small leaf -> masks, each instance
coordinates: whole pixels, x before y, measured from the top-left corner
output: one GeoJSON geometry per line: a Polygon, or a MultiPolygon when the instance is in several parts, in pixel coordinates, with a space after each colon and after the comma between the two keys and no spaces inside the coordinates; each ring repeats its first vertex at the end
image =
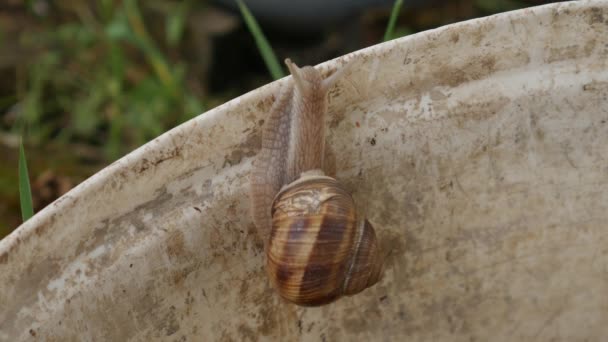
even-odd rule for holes
{"type": "Polygon", "coordinates": [[[247,26],[254,37],[256,44],[269,71],[275,80],[283,77],[284,73],[270,45],[263,34],[257,22],[242,0],[237,0],[241,12],[247,26]]]}
{"type": "Polygon", "coordinates": [[[24,149],[23,142],[20,142],[18,171],[19,177],[19,187],[21,210],[22,214],[22,218],[24,222],[33,216],[33,208],[31,190],[27,165],[24,149]]]}
{"type": "Polygon", "coordinates": [[[390,40],[394,38],[393,33],[396,22],[402,6],[403,1],[401,0],[396,0],[394,4],[386,31],[384,36],[384,40],[385,42],[390,40]]]}

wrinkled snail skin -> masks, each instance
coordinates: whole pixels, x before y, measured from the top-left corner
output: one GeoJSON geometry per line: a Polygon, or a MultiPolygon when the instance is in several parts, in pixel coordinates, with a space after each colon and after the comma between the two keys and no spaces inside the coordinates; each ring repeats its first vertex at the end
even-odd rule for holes
{"type": "Polygon", "coordinates": [[[251,176],[251,198],[254,221],[266,243],[267,273],[271,282],[281,296],[291,302],[305,306],[315,306],[329,303],[344,295],[353,295],[373,285],[380,279],[382,272],[382,262],[373,227],[367,220],[357,215],[354,200],[348,191],[336,180],[323,174],[323,159],[325,143],[324,117],[327,110],[327,93],[353,62],[347,64],[325,80],[318,71],[311,67],[299,68],[287,58],[286,63],[293,76],[293,82],[285,86],[272,107],[263,131],[262,148],[256,159],[251,176]]]}

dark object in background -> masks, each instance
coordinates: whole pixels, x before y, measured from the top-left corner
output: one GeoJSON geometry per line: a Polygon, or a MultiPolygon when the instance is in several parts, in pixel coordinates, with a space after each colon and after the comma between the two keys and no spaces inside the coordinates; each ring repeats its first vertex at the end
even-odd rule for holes
{"type": "MultiPolygon", "coordinates": [[[[317,33],[333,25],[344,23],[344,20],[357,16],[369,10],[386,8],[390,9],[396,0],[266,0],[243,0],[257,20],[266,28],[278,29],[288,33],[317,33]]],[[[481,7],[493,7],[501,11],[551,3],[561,1],[541,0],[440,0],[403,0],[402,10],[417,7],[432,7],[441,3],[448,5],[455,3],[474,5],[481,7]]],[[[236,0],[213,0],[212,2],[238,13],[239,9],[236,0]]]]}
{"type": "MultiPolygon", "coordinates": [[[[384,31],[369,35],[369,28],[362,19],[366,13],[382,13],[384,18],[382,27],[385,28],[394,0],[297,0],[293,1],[275,0],[243,0],[257,20],[280,60],[290,57],[305,65],[313,65],[376,43],[382,38],[384,31]]],[[[243,82],[243,75],[250,79],[256,75],[265,77],[268,73],[250,33],[244,24],[236,30],[214,38],[212,63],[209,75],[209,89],[213,92],[221,92],[236,89],[241,93],[254,89],[266,82],[243,82]]],[[[233,15],[241,16],[236,0],[214,0],[213,2],[233,15]]],[[[403,8],[424,4],[435,3],[439,1],[404,0],[403,8]]]]}
{"type": "MultiPolygon", "coordinates": [[[[302,65],[313,65],[362,48],[381,42],[395,0],[243,0],[262,28],[280,61],[289,56],[302,65]]],[[[228,91],[243,93],[256,88],[268,82],[268,72],[262,60],[252,37],[246,26],[242,24],[236,29],[214,37],[211,64],[209,70],[208,85],[211,93],[222,93],[228,91]]],[[[397,26],[402,28],[396,35],[402,35],[422,31],[455,22],[523,7],[553,2],[545,0],[404,0],[397,26]]],[[[236,0],[213,0],[212,2],[227,11],[218,10],[229,16],[241,17],[236,0]]]]}
{"type": "MultiPolygon", "coordinates": [[[[306,33],[319,32],[331,25],[358,14],[363,10],[367,10],[371,7],[382,7],[391,6],[395,0],[295,0],[291,1],[279,0],[244,0],[247,6],[255,17],[259,22],[274,28],[297,33],[306,33]]],[[[214,0],[214,2],[238,12],[238,7],[235,0],[214,0]]],[[[415,0],[404,0],[404,6],[419,3],[424,3],[429,1],[415,0]]]]}

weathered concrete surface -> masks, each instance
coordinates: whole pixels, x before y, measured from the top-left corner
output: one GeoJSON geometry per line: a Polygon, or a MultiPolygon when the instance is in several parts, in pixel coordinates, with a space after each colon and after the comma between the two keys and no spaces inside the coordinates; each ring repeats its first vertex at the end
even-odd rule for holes
{"type": "MultiPolygon", "coordinates": [[[[165,341],[282,339],[287,340],[394,340],[507,341],[530,340],[599,341],[608,336],[608,89],[608,1],[583,1],[541,7],[452,25],[359,51],[360,64],[331,92],[327,154],[331,171],[348,186],[377,229],[383,247],[390,253],[385,277],[379,284],[357,296],[321,308],[305,309],[282,302],[269,286],[264,273],[261,243],[248,216],[247,178],[252,158],[260,147],[260,126],[283,80],[244,95],[165,134],[100,172],[41,212],[0,243],[0,340],[98,341],[102,340],[165,341]]],[[[328,72],[342,61],[326,62],[328,72]]]]}

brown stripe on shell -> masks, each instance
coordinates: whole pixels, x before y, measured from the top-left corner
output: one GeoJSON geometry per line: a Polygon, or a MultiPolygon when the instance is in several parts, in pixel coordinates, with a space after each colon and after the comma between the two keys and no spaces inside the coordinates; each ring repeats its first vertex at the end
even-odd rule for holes
{"type": "MultiPolygon", "coordinates": [[[[293,288],[293,283],[297,283],[301,277],[303,266],[297,267],[297,260],[293,259],[298,256],[298,248],[291,246],[289,237],[290,233],[289,225],[287,228],[272,229],[272,234],[275,237],[270,241],[267,253],[267,271],[270,278],[275,285],[290,292],[297,293],[297,288],[293,288]],[[291,249],[291,253],[287,254],[283,251],[287,249],[291,249]]],[[[299,225],[305,226],[305,221],[299,225]]],[[[300,260],[300,263],[305,262],[300,260]]]]}
{"type": "Polygon", "coordinates": [[[297,300],[301,279],[307,266],[308,256],[314,245],[317,228],[322,220],[322,215],[315,215],[317,216],[287,217],[280,218],[275,217],[273,229],[275,236],[267,252],[267,269],[269,277],[282,296],[289,300],[293,301],[297,300]]]}
{"type": "Polygon", "coordinates": [[[355,222],[344,216],[335,217],[326,215],[321,224],[316,239],[314,247],[309,256],[306,269],[301,280],[299,297],[301,298],[301,304],[310,306],[326,304],[334,300],[342,295],[344,282],[347,270],[348,262],[345,262],[351,254],[355,230],[351,228],[355,222]]]}
{"type": "Polygon", "coordinates": [[[286,266],[282,264],[278,264],[275,270],[274,269],[274,274],[278,283],[282,283],[281,284],[289,282],[293,274],[293,270],[286,266]]]}
{"type": "Polygon", "coordinates": [[[340,297],[342,294],[342,290],[341,286],[330,286],[341,282],[331,276],[335,274],[335,269],[330,265],[310,265],[307,269],[301,282],[298,294],[298,304],[305,306],[317,306],[329,303],[340,297]]]}

